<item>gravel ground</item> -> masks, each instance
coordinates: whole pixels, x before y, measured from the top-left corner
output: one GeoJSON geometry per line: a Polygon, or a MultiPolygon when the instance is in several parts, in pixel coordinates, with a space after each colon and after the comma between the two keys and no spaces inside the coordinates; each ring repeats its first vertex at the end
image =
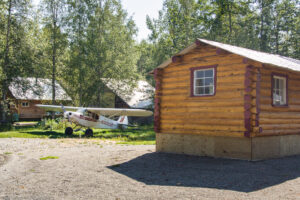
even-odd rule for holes
{"type": "Polygon", "coordinates": [[[151,145],[119,145],[108,141],[81,139],[14,139],[0,139],[0,199],[83,199],[197,199],[300,199],[300,156],[256,162],[252,162],[168,154],[155,153],[155,146],[151,145]],[[59,159],[40,160],[40,157],[57,156],[59,159]]]}

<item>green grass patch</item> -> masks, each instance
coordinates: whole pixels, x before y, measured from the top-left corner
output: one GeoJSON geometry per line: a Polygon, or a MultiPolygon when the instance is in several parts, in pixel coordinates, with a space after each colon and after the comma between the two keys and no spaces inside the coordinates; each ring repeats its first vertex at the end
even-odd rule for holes
{"type": "Polygon", "coordinates": [[[5,155],[9,155],[13,153],[11,152],[4,152],[5,155]]]}
{"type": "Polygon", "coordinates": [[[46,156],[48,157],[44,157],[40,158],[40,160],[44,160],[53,159],[58,159],[60,157],[54,156],[46,156]]]}
{"type": "MultiPolygon", "coordinates": [[[[93,129],[94,133],[93,139],[100,139],[117,141],[118,144],[143,145],[155,144],[155,133],[152,126],[141,126],[139,127],[130,127],[127,129],[122,131],[118,129],[93,129]]],[[[70,136],[64,135],[64,129],[52,130],[45,130],[41,128],[37,128],[27,127],[29,128],[24,128],[8,131],[0,132],[0,138],[47,138],[51,139],[70,138],[79,138],[81,133],[81,137],[84,137],[84,133],[82,131],[74,133],[70,136]]]]}

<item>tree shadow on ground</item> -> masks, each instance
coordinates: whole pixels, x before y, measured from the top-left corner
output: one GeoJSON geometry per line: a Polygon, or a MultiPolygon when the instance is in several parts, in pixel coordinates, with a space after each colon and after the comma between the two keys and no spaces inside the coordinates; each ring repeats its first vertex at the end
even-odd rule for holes
{"type": "MultiPolygon", "coordinates": [[[[155,139],[155,134],[153,130],[151,129],[142,128],[140,129],[129,129],[125,130],[113,129],[115,130],[110,129],[106,130],[98,129],[94,130],[94,136],[93,136],[89,138],[106,139],[124,139],[127,141],[154,141],[155,139]]],[[[50,139],[69,138],[79,138],[81,133],[81,137],[85,137],[83,131],[80,131],[75,133],[71,135],[66,135],[65,136],[64,131],[58,131],[52,130],[54,131],[46,130],[23,130],[19,132],[34,135],[39,137],[52,138],[50,139]]]]}
{"type": "Polygon", "coordinates": [[[64,133],[57,131],[50,131],[44,130],[46,131],[20,131],[20,133],[35,135],[40,137],[43,138],[57,139],[62,138],[77,138],[80,136],[76,135],[65,135],[64,133]]]}
{"type": "Polygon", "coordinates": [[[114,171],[127,176],[131,178],[149,185],[177,186],[213,188],[243,192],[252,192],[279,184],[292,179],[300,177],[300,156],[294,156],[285,158],[268,160],[255,162],[235,160],[225,159],[218,159],[203,157],[180,155],[161,153],[148,153],[124,163],[107,167],[114,171]]]}

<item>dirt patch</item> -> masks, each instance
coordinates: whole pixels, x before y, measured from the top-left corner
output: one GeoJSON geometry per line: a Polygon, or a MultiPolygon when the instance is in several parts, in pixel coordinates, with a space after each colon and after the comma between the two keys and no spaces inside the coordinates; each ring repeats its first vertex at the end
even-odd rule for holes
{"type": "Polygon", "coordinates": [[[0,167],[8,162],[9,158],[8,160],[8,155],[0,154],[0,167]]]}
{"type": "Polygon", "coordinates": [[[180,155],[155,153],[155,145],[119,145],[109,141],[85,139],[0,139],[0,199],[126,199],[300,199],[300,156],[256,162],[252,162],[180,155]],[[39,160],[44,157],[57,157],[57,159],[39,160]],[[9,151],[11,155],[4,154],[9,151]]]}

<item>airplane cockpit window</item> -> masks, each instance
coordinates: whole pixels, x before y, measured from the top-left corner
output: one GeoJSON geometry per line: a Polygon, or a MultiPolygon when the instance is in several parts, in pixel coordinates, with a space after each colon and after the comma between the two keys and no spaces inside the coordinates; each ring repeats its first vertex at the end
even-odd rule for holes
{"type": "Polygon", "coordinates": [[[83,111],[83,116],[88,116],[88,111],[86,110],[83,111]]]}
{"type": "Polygon", "coordinates": [[[99,119],[99,115],[98,115],[95,113],[91,112],[87,110],[86,109],[83,113],[84,116],[97,120],[99,119]]]}

